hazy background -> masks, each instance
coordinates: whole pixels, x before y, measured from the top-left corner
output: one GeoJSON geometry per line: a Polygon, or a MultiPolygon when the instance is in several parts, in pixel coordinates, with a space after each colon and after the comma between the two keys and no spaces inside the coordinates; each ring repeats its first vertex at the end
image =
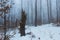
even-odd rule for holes
{"type": "MultiPolygon", "coordinates": [[[[60,17],[59,15],[60,13],[59,9],[60,11],[60,0],[55,0],[51,0],[51,3],[50,0],[48,0],[48,3],[47,0],[37,0],[37,24],[40,24],[40,22],[44,23],[42,24],[48,23],[48,22],[50,18],[51,19],[54,21],[58,20],[57,19],[57,11],[58,11],[58,16],[60,17]],[[56,5],[56,1],[58,2],[57,4],[57,8],[56,5]],[[50,12],[51,14],[53,16],[50,16],[50,12]],[[49,19],[48,18],[49,15],[49,19]],[[43,21],[41,21],[41,20],[42,20],[43,21]],[[57,10],[56,10],[56,9],[57,9],[57,10]]],[[[27,24],[32,25],[35,23],[35,0],[11,0],[10,2],[11,4],[14,3],[16,4],[12,5],[12,8],[10,10],[10,19],[12,19],[12,21],[16,21],[16,19],[20,20],[21,16],[21,9],[25,10],[27,17],[27,24]]],[[[9,15],[9,14],[8,13],[8,15],[9,15]]]]}

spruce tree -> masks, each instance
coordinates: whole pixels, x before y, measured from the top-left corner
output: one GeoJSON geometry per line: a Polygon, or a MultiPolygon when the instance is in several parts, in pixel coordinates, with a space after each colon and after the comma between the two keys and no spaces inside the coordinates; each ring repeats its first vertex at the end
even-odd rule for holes
{"type": "Polygon", "coordinates": [[[20,30],[21,36],[25,36],[25,28],[26,20],[26,16],[25,11],[22,10],[22,12],[20,24],[20,30]]]}

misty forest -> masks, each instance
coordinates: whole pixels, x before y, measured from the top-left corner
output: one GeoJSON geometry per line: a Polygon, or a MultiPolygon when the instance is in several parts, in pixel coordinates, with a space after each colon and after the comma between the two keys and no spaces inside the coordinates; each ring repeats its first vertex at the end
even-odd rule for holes
{"type": "Polygon", "coordinates": [[[59,32],[60,28],[60,0],[0,0],[0,40],[59,40],[60,38],[59,39],[60,35],[60,30],[59,32]]]}

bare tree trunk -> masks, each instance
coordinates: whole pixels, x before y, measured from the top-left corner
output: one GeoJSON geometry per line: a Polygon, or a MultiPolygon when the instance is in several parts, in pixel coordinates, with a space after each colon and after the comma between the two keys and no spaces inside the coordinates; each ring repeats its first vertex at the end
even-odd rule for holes
{"type": "Polygon", "coordinates": [[[56,7],[57,19],[57,24],[59,22],[58,19],[58,0],[56,0],[56,7]]]}
{"type": "Polygon", "coordinates": [[[54,21],[53,20],[52,17],[52,13],[51,4],[51,0],[49,0],[50,4],[50,22],[54,21]]]}
{"type": "Polygon", "coordinates": [[[27,3],[28,7],[28,11],[27,14],[28,12],[27,21],[27,25],[29,25],[29,0],[28,1],[27,3]]]}
{"type": "MultiPolygon", "coordinates": [[[[6,14],[4,12],[4,36],[6,36],[6,14]]],[[[5,38],[4,40],[6,40],[5,38]]]]}
{"type": "Polygon", "coordinates": [[[42,18],[41,16],[42,12],[41,14],[42,10],[42,0],[40,0],[40,26],[42,23],[42,18]]]}
{"type": "Polygon", "coordinates": [[[37,26],[37,0],[35,0],[35,26],[37,26]]]}
{"type": "Polygon", "coordinates": [[[17,18],[15,23],[16,25],[17,28],[17,18]]]}
{"type": "Polygon", "coordinates": [[[21,11],[23,8],[23,0],[21,0],[21,11]]]}
{"type": "Polygon", "coordinates": [[[31,23],[33,26],[33,5],[32,0],[31,1],[31,19],[32,17],[31,23]]]}
{"type": "Polygon", "coordinates": [[[48,21],[50,24],[50,7],[49,0],[47,0],[47,5],[48,17],[48,21]]]}

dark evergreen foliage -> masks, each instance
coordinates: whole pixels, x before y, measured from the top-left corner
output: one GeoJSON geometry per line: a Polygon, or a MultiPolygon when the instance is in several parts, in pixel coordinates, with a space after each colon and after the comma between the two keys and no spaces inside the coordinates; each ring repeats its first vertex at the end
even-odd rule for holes
{"type": "Polygon", "coordinates": [[[22,10],[22,12],[20,24],[20,30],[21,36],[25,36],[25,28],[26,20],[26,16],[25,11],[22,10]]]}

